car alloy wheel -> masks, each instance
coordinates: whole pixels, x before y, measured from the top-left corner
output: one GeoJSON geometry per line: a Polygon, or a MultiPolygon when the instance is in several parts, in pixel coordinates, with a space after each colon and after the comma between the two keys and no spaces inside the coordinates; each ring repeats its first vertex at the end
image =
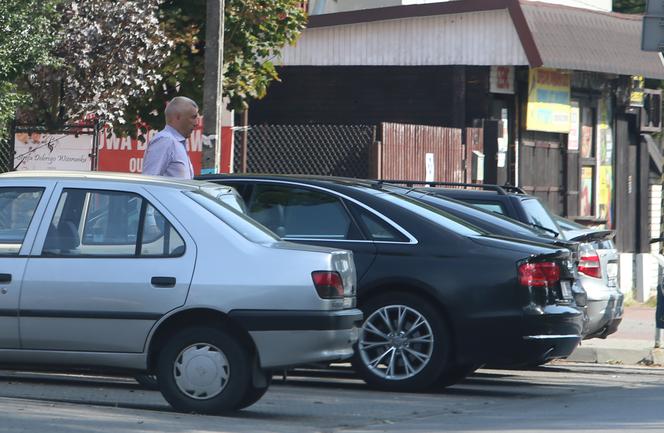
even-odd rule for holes
{"type": "Polygon", "coordinates": [[[383,390],[416,392],[431,388],[440,374],[448,368],[448,360],[452,358],[453,345],[445,319],[444,312],[428,299],[413,293],[397,292],[388,292],[364,299],[360,306],[365,316],[351,362],[356,372],[370,385],[383,390]]]}
{"type": "Polygon", "coordinates": [[[422,371],[431,360],[434,344],[434,337],[431,326],[425,317],[414,309],[404,305],[389,305],[378,309],[365,320],[359,335],[358,347],[362,358],[365,364],[374,374],[384,379],[401,380],[413,377],[422,371]]]}
{"type": "Polygon", "coordinates": [[[202,400],[211,398],[221,393],[227,384],[230,376],[230,365],[224,353],[217,346],[202,343],[191,345],[180,352],[173,367],[174,380],[181,392],[194,399],[202,400]]]}

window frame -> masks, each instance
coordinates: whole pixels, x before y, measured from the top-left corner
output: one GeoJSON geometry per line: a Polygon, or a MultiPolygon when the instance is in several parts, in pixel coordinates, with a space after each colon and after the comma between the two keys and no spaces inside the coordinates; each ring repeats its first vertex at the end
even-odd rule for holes
{"type": "MultiPolygon", "coordinates": [[[[88,187],[61,185],[52,196],[50,205],[42,220],[41,234],[34,246],[31,256],[42,258],[101,259],[111,258],[116,259],[172,259],[181,257],[186,254],[189,240],[172,222],[174,218],[170,217],[141,191],[128,189],[118,189],[99,187],[88,187]],[[55,217],[60,206],[61,199],[64,193],[73,190],[86,192],[78,229],[80,246],[83,242],[82,236],[86,230],[85,226],[89,209],[90,194],[98,193],[135,195],[141,199],[137,235],[137,240],[134,246],[134,254],[78,254],[74,255],[60,254],[44,254],[44,249],[51,224],[55,217]],[[171,229],[175,231],[182,241],[184,249],[176,255],[142,255],[144,220],[148,205],[152,206],[167,222],[171,229]],[[82,231],[80,227],[80,223],[84,225],[82,231]]],[[[91,244],[95,245],[132,245],[130,244],[91,244]]]]}
{"type": "MultiPolygon", "coordinates": [[[[31,244],[32,242],[31,230],[36,224],[36,217],[43,214],[43,207],[48,200],[43,198],[47,195],[47,187],[43,185],[32,185],[27,184],[23,185],[4,185],[0,186],[0,192],[3,190],[12,190],[16,191],[21,190],[28,190],[26,192],[40,192],[40,195],[35,205],[31,216],[22,234],[20,242],[16,244],[18,247],[15,252],[4,252],[0,251],[0,258],[12,258],[21,256],[23,251],[26,246],[28,239],[31,244]]],[[[11,243],[2,241],[0,238],[0,245],[12,245],[11,243]]]]}
{"type": "MultiPolygon", "coordinates": [[[[287,184],[276,182],[263,182],[261,183],[253,183],[247,194],[249,201],[247,204],[247,215],[254,218],[250,210],[252,207],[260,187],[274,188],[274,187],[286,189],[291,191],[296,190],[300,190],[311,193],[332,197],[340,206],[341,211],[345,213],[349,221],[349,226],[347,233],[344,237],[325,237],[325,235],[298,236],[286,235],[279,238],[288,241],[345,242],[361,242],[370,240],[356,219],[353,213],[348,207],[344,199],[332,191],[322,189],[312,188],[308,185],[296,184],[287,184]],[[349,232],[353,232],[358,236],[355,239],[347,237],[349,232]]],[[[288,202],[285,206],[287,208],[288,202]]]]}

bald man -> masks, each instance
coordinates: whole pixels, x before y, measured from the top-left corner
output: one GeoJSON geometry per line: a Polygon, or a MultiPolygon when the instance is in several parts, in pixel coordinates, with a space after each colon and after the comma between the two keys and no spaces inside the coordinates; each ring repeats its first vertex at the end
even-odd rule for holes
{"type": "Polygon", "coordinates": [[[144,153],[142,173],[148,175],[156,175],[184,179],[192,179],[194,175],[193,168],[186,149],[186,140],[191,134],[197,122],[198,116],[198,106],[194,101],[186,97],[178,96],[169,101],[165,110],[166,127],[152,138],[144,153]]]}

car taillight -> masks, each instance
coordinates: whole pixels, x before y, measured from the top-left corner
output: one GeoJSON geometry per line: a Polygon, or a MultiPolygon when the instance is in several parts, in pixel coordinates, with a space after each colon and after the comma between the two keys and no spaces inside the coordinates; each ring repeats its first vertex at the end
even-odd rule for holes
{"type": "Polygon", "coordinates": [[[554,262],[536,262],[534,263],[524,263],[519,266],[518,271],[520,284],[527,287],[543,287],[547,288],[552,287],[560,280],[560,268],[558,264],[554,262]]]}
{"type": "Polygon", "coordinates": [[[343,298],[344,294],[344,289],[342,279],[338,272],[328,271],[315,271],[311,273],[314,285],[319,296],[324,299],[328,299],[343,298]]]}
{"type": "Polygon", "coordinates": [[[589,276],[597,278],[601,278],[600,258],[595,251],[590,252],[586,252],[581,255],[579,260],[578,271],[583,274],[589,276]]]}

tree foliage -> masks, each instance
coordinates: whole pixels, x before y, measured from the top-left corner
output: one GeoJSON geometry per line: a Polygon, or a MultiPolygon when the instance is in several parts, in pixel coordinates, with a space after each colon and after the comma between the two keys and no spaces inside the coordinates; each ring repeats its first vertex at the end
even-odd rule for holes
{"type": "Polygon", "coordinates": [[[49,53],[54,44],[55,39],[52,24],[57,15],[54,0],[1,0],[0,5],[0,59],[0,138],[5,135],[7,122],[13,118],[16,107],[20,104],[28,101],[27,95],[20,92],[16,85],[17,79],[39,65],[55,64],[49,53]]]}
{"type": "Polygon", "coordinates": [[[61,0],[58,9],[61,13],[55,25],[57,42],[51,48],[51,55],[60,61],[56,66],[45,64],[23,78],[21,85],[32,97],[32,103],[20,112],[21,120],[55,129],[70,121],[77,121],[92,114],[118,124],[126,122],[126,109],[130,100],[147,94],[162,78],[160,74],[162,65],[170,53],[170,42],[162,30],[158,18],[158,0],[61,0]]]}
{"type": "Polygon", "coordinates": [[[613,0],[613,10],[616,12],[631,14],[639,14],[644,13],[646,4],[646,0],[613,0]]]}
{"type": "MultiPolygon", "coordinates": [[[[286,45],[295,43],[306,24],[306,12],[302,9],[300,0],[225,0],[223,94],[229,99],[229,109],[245,109],[250,100],[262,98],[266,93],[270,82],[279,79],[274,63],[279,51],[286,45]]],[[[163,122],[162,110],[167,100],[179,94],[188,96],[197,101],[202,101],[204,67],[206,0],[166,0],[161,7],[161,20],[169,39],[174,42],[174,47],[162,70],[162,79],[146,97],[133,100],[130,110],[134,118],[139,117],[152,127],[159,128],[163,122]]],[[[126,128],[127,133],[133,132],[126,128]]]]}

